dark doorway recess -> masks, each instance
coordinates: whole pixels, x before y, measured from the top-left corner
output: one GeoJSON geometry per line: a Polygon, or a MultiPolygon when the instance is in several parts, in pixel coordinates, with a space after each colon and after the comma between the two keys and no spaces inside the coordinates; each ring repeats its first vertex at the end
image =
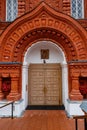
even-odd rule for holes
{"type": "Polygon", "coordinates": [[[26,109],[27,110],[65,110],[65,109],[64,105],[52,106],[51,105],[49,106],[45,105],[47,106],[43,106],[33,105],[28,106],[30,105],[28,105],[26,109]]]}

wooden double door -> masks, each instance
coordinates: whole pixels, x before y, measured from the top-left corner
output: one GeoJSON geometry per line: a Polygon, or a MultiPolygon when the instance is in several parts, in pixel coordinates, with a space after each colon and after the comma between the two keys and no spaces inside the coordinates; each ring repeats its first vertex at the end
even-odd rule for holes
{"type": "Polygon", "coordinates": [[[61,83],[61,65],[59,64],[30,64],[29,67],[29,105],[61,105],[62,103],[61,86],[62,86],[61,83]]]}

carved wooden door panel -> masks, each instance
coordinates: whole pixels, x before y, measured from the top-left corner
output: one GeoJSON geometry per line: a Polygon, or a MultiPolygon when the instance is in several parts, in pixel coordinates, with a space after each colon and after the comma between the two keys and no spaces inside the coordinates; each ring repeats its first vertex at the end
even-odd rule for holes
{"type": "Polygon", "coordinates": [[[57,69],[59,68],[57,66],[53,66],[51,69],[47,69],[45,72],[45,80],[46,78],[45,83],[46,88],[45,99],[46,97],[45,104],[48,105],[57,105],[61,104],[61,71],[57,69]]]}
{"type": "Polygon", "coordinates": [[[61,104],[61,68],[59,64],[31,64],[29,67],[29,105],[57,105],[61,104]]]}
{"type": "Polygon", "coordinates": [[[36,64],[38,65],[34,64],[31,64],[29,68],[29,104],[32,105],[44,105],[44,93],[43,89],[44,85],[44,74],[43,65],[36,64]]]}

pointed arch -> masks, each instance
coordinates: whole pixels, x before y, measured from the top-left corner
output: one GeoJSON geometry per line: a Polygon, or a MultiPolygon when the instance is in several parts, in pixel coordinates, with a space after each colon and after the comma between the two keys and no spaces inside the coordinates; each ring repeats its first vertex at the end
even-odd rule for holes
{"type": "Polygon", "coordinates": [[[53,40],[63,48],[66,55],[68,61],[70,60],[74,60],[78,59],[79,60],[83,60],[87,59],[87,45],[86,43],[87,35],[86,31],[82,28],[80,24],[72,18],[71,17],[59,12],[57,12],[48,6],[46,3],[42,2],[36,9],[31,12],[24,15],[16,20],[5,30],[1,36],[0,46],[1,46],[0,56],[0,60],[3,61],[22,61],[22,57],[24,52],[25,52],[26,48],[30,46],[34,41],[45,38],[48,39],[46,38],[53,40]]]}

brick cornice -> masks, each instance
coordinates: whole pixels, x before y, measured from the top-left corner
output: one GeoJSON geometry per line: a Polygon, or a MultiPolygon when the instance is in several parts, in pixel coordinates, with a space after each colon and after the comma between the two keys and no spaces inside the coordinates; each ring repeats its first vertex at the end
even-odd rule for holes
{"type": "Polygon", "coordinates": [[[75,63],[69,64],[69,69],[71,77],[79,77],[77,78],[82,77],[87,77],[87,62],[82,62],[84,63],[78,62],[80,63],[75,63]]]}

